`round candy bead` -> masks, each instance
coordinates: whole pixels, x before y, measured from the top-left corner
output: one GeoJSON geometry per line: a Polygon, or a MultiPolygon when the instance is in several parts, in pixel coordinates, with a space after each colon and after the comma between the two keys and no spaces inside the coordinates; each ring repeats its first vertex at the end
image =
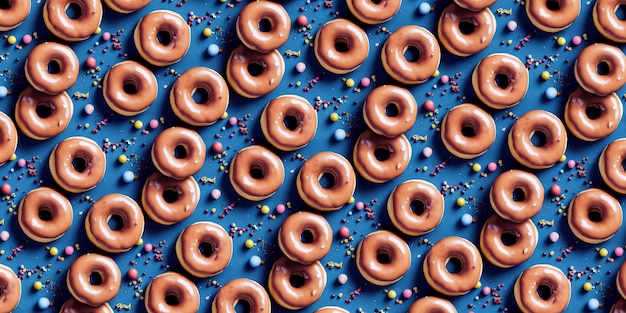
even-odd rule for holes
{"type": "Polygon", "coordinates": [[[471,225],[473,221],[473,216],[472,218],[471,214],[466,213],[461,216],[461,223],[463,226],[467,226],[471,225]]]}
{"type": "Polygon", "coordinates": [[[101,35],[102,40],[107,41],[111,39],[111,33],[107,32],[102,33],[102,37],[101,35]]]}
{"type": "Polygon", "coordinates": [[[589,300],[587,304],[587,308],[591,311],[594,311],[599,309],[600,305],[599,300],[595,298],[593,298],[589,300]]]}
{"type": "Polygon", "coordinates": [[[428,147],[424,147],[422,151],[422,155],[427,158],[431,157],[433,153],[433,152],[432,148],[428,147]]]}
{"type": "Polygon", "coordinates": [[[545,94],[546,98],[550,100],[554,99],[556,98],[558,94],[557,89],[553,87],[550,87],[546,89],[545,94]]]}
{"type": "Polygon", "coordinates": [[[48,298],[44,297],[43,297],[38,300],[37,305],[40,310],[44,310],[48,308],[49,308],[50,304],[50,300],[48,298]]]}
{"type": "Polygon", "coordinates": [[[510,31],[515,31],[517,29],[518,25],[516,21],[509,21],[507,24],[507,29],[510,31]]]}
{"type": "Polygon", "coordinates": [[[624,254],[624,248],[620,247],[616,247],[614,250],[614,252],[615,256],[620,257],[624,254]]]}
{"type": "Polygon", "coordinates": [[[137,269],[133,268],[130,268],[127,273],[127,277],[132,280],[136,280],[138,277],[138,273],[137,269]]]}
{"type": "Polygon", "coordinates": [[[135,177],[135,176],[134,172],[130,171],[125,171],[123,174],[122,178],[125,183],[130,183],[134,181],[135,177]]]}
{"type": "Polygon", "coordinates": [[[261,264],[261,258],[259,256],[255,255],[254,255],[250,258],[249,263],[249,264],[252,268],[256,268],[260,266],[261,264]]]}
{"type": "Polygon", "coordinates": [[[334,137],[336,141],[343,141],[346,137],[346,131],[342,129],[337,129],[334,133],[334,137]]]}
{"type": "Polygon", "coordinates": [[[84,109],[84,113],[88,115],[91,115],[95,110],[95,108],[93,104],[88,104],[86,105],[85,105],[84,109]]]}
{"type": "Polygon", "coordinates": [[[8,91],[7,87],[3,86],[0,86],[0,98],[3,98],[7,96],[8,95],[8,91]]]}
{"type": "Polygon", "coordinates": [[[302,62],[298,62],[296,65],[296,71],[300,73],[303,73],[306,69],[306,64],[302,62]]]}
{"type": "Polygon", "coordinates": [[[73,246],[66,246],[64,250],[65,255],[70,256],[74,254],[75,250],[73,246]]]}
{"type": "Polygon", "coordinates": [[[344,285],[343,284],[347,283],[348,280],[348,276],[345,274],[339,274],[337,279],[339,284],[340,284],[344,285]]]}
{"type": "Polygon", "coordinates": [[[216,44],[210,44],[207,49],[207,52],[209,56],[215,56],[219,54],[219,50],[220,50],[219,46],[216,44]]]}
{"type": "Polygon", "coordinates": [[[560,237],[559,233],[555,232],[551,232],[549,236],[550,241],[554,243],[558,241],[560,237]]]}
{"type": "Polygon", "coordinates": [[[11,192],[12,188],[10,184],[6,183],[5,183],[0,186],[0,192],[5,195],[9,195],[11,192]]]}
{"type": "Polygon", "coordinates": [[[0,241],[7,242],[10,237],[10,233],[7,231],[5,230],[0,232],[0,241]]]}
{"type": "Polygon", "coordinates": [[[221,190],[217,189],[213,189],[211,192],[211,198],[215,200],[219,199],[220,198],[222,193],[221,194],[221,190]]]}
{"type": "Polygon", "coordinates": [[[431,9],[431,5],[430,4],[426,2],[421,2],[418,8],[420,14],[425,15],[429,13],[430,13],[431,9]]]}

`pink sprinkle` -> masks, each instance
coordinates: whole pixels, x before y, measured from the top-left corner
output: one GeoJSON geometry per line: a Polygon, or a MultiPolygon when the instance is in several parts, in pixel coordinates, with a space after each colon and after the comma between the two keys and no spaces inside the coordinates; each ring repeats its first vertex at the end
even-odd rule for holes
{"type": "Polygon", "coordinates": [[[574,160],[568,160],[567,165],[567,167],[571,169],[572,168],[574,168],[576,164],[574,160]]]}
{"type": "Polygon", "coordinates": [[[426,100],[423,105],[424,105],[424,109],[428,111],[433,111],[435,106],[433,101],[429,99],[430,100],[426,100]]]}
{"type": "Polygon", "coordinates": [[[5,242],[9,239],[10,235],[8,231],[4,231],[0,232],[0,240],[4,242],[5,242]]]}
{"type": "Polygon", "coordinates": [[[550,193],[555,196],[560,196],[561,194],[561,188],[560,186],[555,184],[550,189],[550,193]]]}
{"type": "Polygon", "coordinates": [[[22,158],[20,158],[17,162],[17,166],[20,167],[20,168],[25,166],[26,164],[26,160],[22,158]]]}
{"type": "Polygon", "coordinates": [[[4,183],[0,188],[0,192],[5,195],[9,195],[11,193],[12,187],[8,183],[4,183]]]}
{"type": "Polygon", "coordinates": [[[281,214],[285,212],[286,210],[286,208],[284,204],[278,204],[275,209],[277,213],[281,214]]]}
{"type": "Polygon", "coordinates": [[[222,193],[221,192],[219,189],[214,189],[211,191],[211,195],[212,199],[216,200],[220,198],[222,193]]]}
{"type": "Polygon", "coordinates": [[[90,68],[96,68],[97,62],[95,58],[93,57],[88,57],[85,62],[85,65],[90,68]]]}
{"type": "Polygon", "coordinates": [[[360,83],[362,87],[367,87],[369,86],[371,82],[370,78],[366,77],[365,77],[361,79],[360,83]]]}
{"type": "Polygon", "coordinates": [[[130,268],[127,273],[127,277],[132,280],[136,280],[138,277],[138,271],[134,268],[130,268]]]}
{"type": "Polygon", "coordinates": [[[489,295],[491,292],[491,288],[487,286],[486,286],[482,288],[482,294],[485,295],[489,295]]]}
{"type": "Polygon", "coordinates": [[[348,279],[348,276],[345,274],[340,274],[337,279],[338,283],[342,285],[346,283],[347,283],[348,279]]]}
{"type": "Polygon", "coordinates": [[[550,241],[554,243],[558,241],[560,237],[559,233],[555,232],[551,232],[549,235],[549,237],[550,241]]]}
{"type": "Polygon", "coordinates": [[[299,73],[303,73],[306,69],[306,64],[302,62],[298,62],[296,65],[296,71],[299,73]]]}
{"type": "Polygon", "coordinates": [[[405,289],[402,294],[404,298],[406,298],[407,299],[412,297],[413,293],[411,289],[405,289]]]}
{"type": "Polygon", "coordinates": [[[432,148],[428,147],[424,147],[426,148],[423,148],[422,153],[424,157],[428,158],[432,156],[433,152],[432,148]]]}
{"type": "Polygon", "coordinates": [[[111,39],[111,34],[108,32],[104,32],[102,35],[102,40],[107,41],[111,39]]]}
{"type": "Polygon", "coordinates": [[[572,44],[576,45],[576,46],[581,44],[582,42],[582,38],[579,36],[574,36],[572,39],[572,44]]]}
{"type": "Polygon", "coordinates": [[[305,15],[302,15],[298,16],[296,21],[299,26],[307,26],[308,24],[308,19],[305,15]]]}
{"type": "Polygon", "coordinates": [[[229,118],[229,123],[232,127],[233,126],[237,124],[237,119],[236,117],[233,117],[229,118]]]}
{"type": "Polygon", "coordinates": [[[440,82],[443,84],[447,84],[449,81],[449,76],[447,75],[442,75],[440,78],[440,82]]]}
{"type": "Polygon", "coordinates": [[[211,148],[215,153],[222,153],[223,151],[223,146],[221,142],[214,142],[211,148]]]}
{"type": "Polygon", "coordinates": [[[350,235],[350,231],[348,227],[344,226],[342,226],[339,230],[339,235],[343,238],[348,238],[350,235]]]}
{"type": "Polygon", "coordinates": [[[149,127],[152,129],[156,129],[159,125],[159,121],[155,119],[152,119],[149,123],[149,127]]]}
{"type": "Polygon", "coordinates": [[[70,256],[74,254],[75,250],[73,246],[66,246],[64,250],[65,255],[70,256]]]}
{"type": "Polygon", "coordinates": [[[624,254],[624,249],[621,247],[616,247],[614,251],[615,256],[620,257],[624,254]]]}
{"type": "Polygon", "coordinates": [[[358,211],[359,209],[359,211],[364,209],[364,203],[360,201],[358,202],[357,202],[355,206],[358,211]]]}
{"type": "Polygon", "coordinates": [[[490,162],[487,167],[487,168],[489,172],[493,172],[496,171],[497,167],[497,164],[494,162],[490,162]]]}
{"type": "Polygon", "coordinates": [[[153,245],[149,243],[148,243],[144,245],[144,251],[147,252],[148,252],[152,251],[153,247],[153,245]]]}
{"type": "Polygon", "coordinates": [[[507,24],[507,29],[510,31],[515,31],[517,29],[518,25],[516,21],[509,21],[507,24]]]}
{"type": "Polygon", "coordinates": [[[33,39],[33,37],[29,34],[27,34],[23,36],[22,41],[23,43],[27,45],[31,43],[33,39]]]}
{"type": "Polygon", "coordinates": [[[95,109],[94,105],[90,104],[87,104],[84,108],[84,110],[85,114],[90,115],[95,111],[95,109]]]}

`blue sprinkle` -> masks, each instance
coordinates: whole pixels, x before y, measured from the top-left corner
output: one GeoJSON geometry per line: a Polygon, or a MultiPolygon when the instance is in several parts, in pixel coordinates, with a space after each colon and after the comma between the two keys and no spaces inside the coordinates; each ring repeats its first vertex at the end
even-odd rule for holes
{"type": "Polygon", "coordinates": [[[346,137],[346,131],[342,129],[338,129],[334,132],[334,136],[335,140],[339,141],[343,141],[346,137]]]}
{"type": "Polygon", "coordinates": [[[134,181],[135,176],[134,172],[130,171],[125,171],[122,177],[124,182],[126,183],[130,183],[134,181]]]}
{"type": "Polygon", "coordinates": [[[598,309],[599,309],[600,304],[598,299],[594,298],[592,298],[588,301],[587,306],[590,311],[595,311],[598,309]]]}
{"type": "Polygon", "coordinates": [[[4,86],[0,86],[0,98],[3,98],[7,96],[8,94],[8,89],[4,86]]]}
{"type": "Polygon", "coordinates": [[[556,98],[558,93],[556,88],[552,87],[550,87],[546,89],[545,95],[547,99],[551,100],[556,98]]]}
{"type": "Polygon", "coordinates": [[[255,255],[254,255],[250,258],[249,263],[249,264],[252,268],[256,268],[260,266],[261,264],[261,258],[259,256],[255,255]]]}
{"type": "Polygon", "coordinates": [[[210,44],[207,49],[208,54],[211,56],[215,56],[219,54],[219,50],[220,50],[218,45],[216,44],[210,44]]]}
{"type": "Polygon", "coordinates": [[[471,214],[466,213],[461,216],[461,224],[464,226],[468,226],[472,224],[473,220],[473,218],[471,214]]]}
{"type": "Polygon", "coordinates": [[[426,2],[421,2],[418,8],[420,14],[425,15],[429,13],[430,13],[431,9],[431,5],[430,4],[426,2]]]}
{"type": "Polygon", "coordinates": [[[39,299],[37,303],[38,307],[40,310],[44,310],[48,308],[49,308],[50,304],[50,300],[48,298],[44,297],[43,297],[39,299]]]}

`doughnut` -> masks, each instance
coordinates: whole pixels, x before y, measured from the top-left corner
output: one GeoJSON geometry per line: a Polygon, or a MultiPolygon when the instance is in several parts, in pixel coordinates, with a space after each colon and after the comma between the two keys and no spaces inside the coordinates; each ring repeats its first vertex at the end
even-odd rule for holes
{"type": "Polygon", "coordinates": [[[369,53],[369,40],[364,30],[354,23],[341,17],[328,22],[321,27],[316,34],[314,41],[314,52],[318,61],[323,68],[335,74],[346,74],[355,70],[365,61],[369,53]]]}
{"type": "Polygon", "coordinates": [[[466,294],[476,286],[482,276],[483,264],[480,253],[473,243],[463,238],[455,236],[450,236],[442,239],[430,247],[423,263],[423,270],[427,283],[435,290],[445,295],[452,296],[457,296],[466,294]],[[458,267],[454,272],[450,272],[446,266],[452,259],[458,263],[458,267]]]}
{"type": "Polygon", "coordinates": [[[613,305],[610,310],[610,313],[626,313],[626,300],[622,298],[613,304],[613,305]]]}
{"type": "Polygon", "coordinates": [[[171,127],[158,134],[153,143],[151,153],[152,162],[161,173],[167,176],[178,180],[182,180],[197,173],[203,167],[206,156],[206,147],[203,138],[194,130],[181,127],[171,127]]]}
{"type": "Polygon", "coordinates": [[[37,90],[51,95],[55,95],[63,92],[72,87],[77,80],[80,66],[77,56],[69,46],[53,42],[44,42],[34,47],[29,53],[24,66],[25,75],[29,83],[37,90]]]}
{"type": "Polygon", "coordinates": [[[356,262],[357,268],[363,277],[371,283],[380,286],[386,286],[392,284],[401,279],[411,266],[411,252],[409,247],[405,240],[391,232],[386,230],[379,230],[369,233],[359,244],[356,251],[356,262]]]}
{"type": "Polygon", "coordinates": [[[279,247],[285,256],[291,260],[303,264],[310,264],[321,259],[329,253],[332,245],[333,233],[331,226],[323,216],[308,212],[300,211],[290,215],[283,221],[278,234],[278,243],[279,247]]]}
{"type": "Polygon", "coordinates": [[[261,128],[265,138],[270,144],[278,149],[285,151],[291,151],[299,149],[307,145],[312,140],[316,133],[318,124],[317,112],[307,100],[297,95],[282,95],[270,101],[263,110],[261,117],[261,128]]]}
{"type": "Polygon", "coordinates": [[[7,266],[3,264],[0,264],[0,290],[2,294],[2,297],[0,297],[0,305],[3,311],[8,313],[14,310],[18,305],[20,301],[22,292],[21,287],[21,281],[13,271],[7,266]]]}
{"type": "Polygon", "coordinates": [[[553,33],[558,32],[570,26],[580,14],[580,0],[562,0],[556,1],[534,0],[526,0],[526,12],[531,23],[541,30],[547,32],[553,33]]]}
{"type": "Polygon", "coordinates": [[[106,157],[103,151],[97,143],[90,139],[85,137],[75,136],[66,139],[57,144],[51,153],[49,159],[49,166],[51,174],[54,180],[60,187],[69,192],[76,193],[80,193],[90,190],[100,183],[104,176],[106,168],[106,157]]]}
{"type": "MultiPolygon", "coordinates": [[[[431,32],[424,28],[414,25],[405,25],[394,31],[391,34],[386,40],[381,53],[382,64],[386,72],[394,79],[405,84],[419,84],[424,82],[433,77],[439,66],[441,57],[441,51],[437,40],[431,32]],[[404,54],[411,48],[417,50],[413,59],[409,60],[404,54]]],[[[362,2],[374,3],[369,0],[358,0],[362,2]]]]}
{"type": "Polygon", "coordinates": [[[607,137],[615,131],[620,123],[623,113],[622,103],[619,97],[616,93],[612,93],[606,96],[599,96],[586,92],[581,88],[577,88],[570,96],[566,104],[564,113],[565,123],[568,128],[573,135],[582,140],[589,141],[595,141],[607,137]]]}
{"type": "Polygon", "coordinates": [[[513,157],[522,165],[532,169],[542,169],[551,167],[558,162],[565,153],[567,146],[567,134],[564,126],[560,119],[552,113],[542,110],[532,110],[527,112],[517,119],[511,128],[508,137],[508,147],[513,157]],[[538,143],[533,142],[533,138],[540,138],[538,143]]]}
{"type": "Polygon", "coordinates": [[[4,165],[8,161],[12,158],[17,148],[18,140],[18,135],[16,127],[11,118],[1,111],[0,112],[0,166],[4,165]]]}
{"type": "Polygon", "coordinates": [[[457,313],[457,311],[453,304],[448,300],[441,298],[433,296],[426,296],[419,299],[412,304],[408,309],[408,313],[457,313]]]}
{"type": "Polygon", "coordinates": [[[486,220],[480,234],[480,249],[487,260],[492,264],[501,268],[509,268],[522,263],[529,259],[532,255],[538,243],[538,231],[532,220],[528,219],[520,223],[512,222],[504,219],[496,214],[486,220]]]}
{"type": "Polygon", "coordinates": [[[212,303],[212,313],[236,313],[235,308],[238,303],[242,301],[247,303],[249,308],[247,312],[254,313],[271,313],[271,302],[268,294],[260,284],[252,280],[245,278],[237,278],[230,281],[221,287],[215,296],[212,303]]]}
{"type": "Polygon", "coordinates": [[[560,269],[548,264],[537,264],[523,271],[518,277],[514,286],[514,293],[516,302],[519,308],[523,312],[564,312],[569,303],[571,295],[571,289],[570,282],[560,269]]]}
{"type": "Polygon", "coordinates": [[[325,211],[332,211],[337,210],[349,202],[353,195],[356,187],[356,179],[354,170],[348,160],[339,154],[332,152],[327,151],[320,152],[307,159],[299,171],[296,180],[298,194],[306,204],[318,210],[325,211]],[[320,181],[324,178],[330,182],[327,186],[320,181]]]}
{"type": "Polygon", "coordinates": [[[223,116],[229,104],[229,91],[225,81],[219,73],[211,69],[204,67],[195,67],[186,71],[177,78],[170,92],[170,104],[173,111],[177,117],[186,123],[195,126],[208,126],[213,124],[223,116]],[[206,98],[197,103],[193,96],[198,93],[202,96],[202,92],[206,93],[206,98]]]}
{"type": "Polygon", "coordinates": [[[353,160],[356,170],[367,180],[376,183],[383,183],[399,176],[405,171],[411,158],[412,150],[411,145],[404,134],[394,138],[390,138],[378,135],[368,129],[363,132],[358,138],[353,151],[353,160]]]}
{"type": "Polygon", "coordinates": [[[306,265],[301,264],[290,260],[286,257],[282,255],[273,265],[269,275],[268,282],[269,292],[276,303],[282,307],[291,310],[298,310],[314,303],[320,298],[326,286],[327,280],[326,271],[324,267],[319,261],[306,265]]]}
{"type": "Polygon", "coordinates": [[[197,312],[200,304],[200,296],[197,288],[193,282],[177,272],[166,272],[155,277],[150,283],[146,289],[144,302],[147,313],[164,313],[175,312],[186,313],[197,312]]]}
{"type": "Polygon", "coordinates": [[[119,13],[128,14],[139,10],[145,7],[150,4],[151,0],[104,0],[104,3],[111,9],[119,13]]]}
{"type": "Polygon", "coordinates": [[[73,219],[73,211],[72,206],[68,199],[60,193],[48,187],[40,187],[30,191],[21,199],[18,209],[18,222],[22,230],[29,238],[38,242],[45,243],[51,242],[59,238],[71,227],[73,219]]]}
{"type": "Polygon", "coordinates": [[[404,88],[391,85],[383,85],[372,90],[368,95],[363,105],[363,118],[368,127],[376,134],[390,138],[394,138],[403,134],[411,129],[415,123],[417,117],[418,109],[417,103],[410,91],[404,88]]]}
{"type": "Polygon", "coordinates": [[[521,223],[533,217],[541,210],[544,199],[544,189],[540,180],[532,173],[520,170],[508,170],[498,175],[491,185],[489,196],[491,206],[495,212],[504,219],[509,220],[515,223],[521,223]]]}
{"type": "Polygon", "coordinates": [[[471,11],[463,8],[454,2],[444,9],[438,23],[438,35],[440,42],[448,52],[461,57],[473,55],[483,50],[489,45],[495,34],[496,30],[496,21],[494,15],[488,8],[478,11],[471,11]]]}
{"type": "Polygon", "coordinates": [[[574,71],[575,77],[580,86],[586,91],[601,96],[606,96],[620,89],[626,82],[626,58],[620,48],[608,44],[600,43],[596,43],[586,47],[579,53],[574,66],[574,71]]]}
{"type": "Polygon", "coordinates": [[[231,184],[236,192],[241,196],[252,201],[259,201],[267,198],[273,195],[280,187],[283,183],[284,179],[284,168],[281,159],[275,154],[267,148],[257,145],[253,145],[240,150],[231,161],[229,171],[229,177],[231,184]]]}
{"type": "Polygon", "coordinates": [[[15,108],[15,117],[17,125],[24,134],[30,138],[37,140],[45,140],[55,136],[63,132],[68,126],[73,114],[74,106],[72,100],[66,92],[62,92],[56,95],[51,95],[37,91],[30,86],[23,90],[18,99],[15,108]]]}
{"type": "Polygon", "coordinates": [[[31,8],[31,4],[30,0],[14,0],[8,2],[8,8],[0,8],[0,31],[4,32],[15,28],[22,24],[23,21],[27,18],[30,13],[31,8]]]}
{"type": "Polygon", "coordinates": [[[141,18],[134,31],[134,40],[137,50],[143,59],[149,63],[156,66],[165,66],[173,64],[177,62],[185,56],[190,46],[191,40],[191,31],[189,26],[185,20],[177,13],[169,10],[158,10],[150,13],[141,18]]]}
{"type": "Polygon", "coordinates": [[[149,108],[156,99],[157,95],[157,80],[152,72],[138,62],[128,60],[116,64],[105,75],[102,86],[104,99],[110,108],[117,113],[126,116],[134,116],[143,112],[149,108]]]}
{"type": "Polygon", "coordinates": [[[43,10],[43,17],[45,25],[51,33],[63,40],[75,42],[84,40],[90,37],[99,28],[103,13],[102,4],[100,0],[46,0],[43,10]],[[67,13],[68,8],[73,5],[78,6],[79,17],[74,18],[69,17],[67,13]]]}
{"type": "Polygon", "coordinates": [[[626,298],[626,261],[624,261],[620,266],[617,273],[616,280],[616,288],[618,292],[621,296],[622,298],[626,298]]]}
{"type": "Polygon", "coordinates": [[[349,313],[349,311],[340,307],[334,306],[325,306],[314,311],[314,313],[349,313]]]}
{"type": "Polygon", "coordinates": [[[268,1],[252,1],[242,8],[237,19],[236,28],[237,36],[246,47],[261,53],[268,53],[282,46],[288,40],[291,27],[291,21],[288,13],[281,4],[268,1]]]}
{"type": "Polygon", "coordinates": [[[387,208],[388,214],[394,226],[402,232],[410,236],[417,236],[425,234],[433,230],[442,220],[444,212],[444,199],[440,191],[430,182],[423,180],[414,179],[405,181],[394,188],[387,202],[387,208]]]}
{"type": "Polygon", "coordinates": [[[568,207],[568,212],[567,216],[569,226],[574,235],[581,240],[591,244],[598,244],[611,238],[618,231],[622,224],[622,208],[618,200],[608,193],[598,188],[589,188],[578,193],[571,201],[568,207]]]}
{"type": "Polygon", "coordinates": [[[448,151],[457,157],[464,159],[470,159],[475,158],[485,153],[495,141],[496,133],[496,126],[492,116],[484,110],[476,105],[468,103],[465,103],[454,107],[445,115],[441,125],[441,138],[444,145],[448,151]]]}
{"type": "Polygon", "coordinates": [[[179,222],[191,216],[198,204],[200,199],[200,189],[198,184],[192,176],[182,180],[177,180],[166,176],[157,171],[148,177],[143,187],[142,191],[141,200],[144,211],[153,221],[163,225],[171,225],[179,222]]]}
{"type": "Polygon", "coordinates": [[[402,1],[403,0],[384,0],[380,1],[360,0],[348,0],[346,3],[351,13],[359,20],[364,23],[372,25],[379,24],[388,21],[399,11],[402,1]]]}
{"type": "Polygon", "coordinates": [[[90,241],[97,247],[109,253],[121,253],[129,250],[137,244],[140,240],[144,230],[144,218],[142,210],[136,202],[131,198],[125,195],[116,193],[112,193],[104,196],[96,201],[89,210],[85,219],[85,230],[90,241]],[[118,224],[116,228],[112,228],[109,224],[110,219],[118,219],[118,224]]]}
{"type": "Polygon", "coordinates": [[[626,194],[626,171],[622,165],[624,158],[626,158],[626,138],[620,138],[608,144],[603,150],[600,156],[598,164],[601,176],[606,185],[615,191],[622,194],[626,194]]]}
{"type": "Polygon", "coordinates": [[[248,48],[243,45],[239,45],[232,52],[228,60],[226,68],[226,73],[227,79],[232,89],[241,96],[248,98],[257,98],[273,91],[278,87],[283,77],[285,70],[285,64],[282,56],[278,50],[274,50],[267,53],[260,53],[248,48]]]}
{"type": "Polygon", "coordinates": [[[526,95],[529,83],[529,76],[528,71],[523,63],[516,57],[512,55],[504,53],[495,53],[484,58],[478,63],[473,72],[472,77],[472,85],[475,92],[479,99],[486,105],[494,109],[505,109],[513,106],[519,103],[526,95]]]}
{"type": "Polygon", "coordinates": [[[71,295],[78,301],[93,307],[97,307],[111,300],[117,295],[121,285],[122,276],[119,267],[113,259],[107,256],[93,253],[87,253],[75,259],[67,270],[66,285],[71,295]]]}
{"type": "Polygon", "coordinates": [[[176,252],[177,258],[184,269],[196,277],[205,278],[217,275],[225,269],[231,261],[232,255],[232,239],[221,225],[211,222],[197,222],[186,227],[177,238],[176,245],[176,252]]]}
{"type": "Polygon", "coordinates": [[[79,302],[71,296],[62,306],[59,313],[113,313],[114,311],[107,302],[99,306],[95,307],[90,306],[79,302]]]}
{"type": "Polygon", "coordinates": [[[495,0],[454,0],[455,3],[459,6],[468,10],[475,11],[480,11],[492,5],[497,1],[495,0]]]}
{"type": "Polygon", "coordinates": [[[626,43],[626,25],[624,21],[617,17],[616,11],[619,6],[625,3],[623,0],[597,0],[592,11],[593,13],[593,18],[596,29],[605,37],[613,41],[621,43],[626,43]]]}

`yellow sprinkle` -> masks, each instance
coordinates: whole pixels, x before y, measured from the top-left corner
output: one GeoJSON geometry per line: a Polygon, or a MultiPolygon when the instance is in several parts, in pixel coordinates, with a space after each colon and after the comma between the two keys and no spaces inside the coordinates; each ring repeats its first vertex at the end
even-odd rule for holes
{"type": "Polygon", "coordinates": [[[254,245],[254,241],[250,239],[247,239],[245,242],[245,247],[249,249],[253,248],[255,244],[254,245]]]}
{"type": "Polygon", "coordinates": [[[90,127],[90,124],[89,123],[85,123],[84,126],[85,130],[86,129],[90,127]]]}
{"type": "Polygon", "coordinates": [[[583,290],[587,291],[587,292],[591,291],[593,287],[591,283],[589,282],[585,282],[583,285],[583,290]]]}
{"type": "Polygon", "coordinates": [[[555,252],[554,251],[550,251],[549,255],[552,256],[554,256],[555,252]]]}
{"type": "Polygon", "coordinates": [[[270,207],[267,205],[263,205],[261,208],[261,213],[266,214],[268,214],[270,211],[270,207]]]}
{"type": "Polygon", "coordinates": [[[102,31],[101,27],[97,27],[97,28],[94,33],[95,34],[100,34],[102,31]]]}
{"type": "Polygon", "coordinates": [[[13,161],[17,159],[17,155],[15,153],[11,155],[10,160],[11,161],[13,161]]]}
{"type": "Polygon", "coordinates": [[[456,202],[457,206],[461,207],[465,205],[467,203],[465,199],[466,198],[460,197],[458,198],[457,198],[456,202]]]}
{"type": "Polygon", "coordinates": [[[221,119],[225,119],[228,118],[229,115],[228,112],[224,112],[221,117],[221,119]]]}
{"type": "Polygon", "coordinates": [[[12,45],[16,43],[17,42],[17,38],[14,36],[12,35],[7,38],[7,42],[12,45]]]}
{"type": "Polygon", "coordinates": [[[429,170],[428,169],[428,166],[423,166],[422,170],[425,171],[429,170]]]}
{"type": "Polygon", "coordinates": [[[213,32],[211,28],[204,28],[203,33],[203,34],[205,37],[209,37],[212,36],[213,32]]]}
{"type": "Polygon", "coordinates": [[[480,164],[478,163],[474,163],[472,167],[472,170],[477,173],[481,171],[482,168],[480,164]]]}
{"type": "Polygon", "coordinates": [[[548,80],[549,80],[551,75],[550,74],[548,71],[544,71],[541,73],[541,77],[542,79],[547,81],[548,80]]]}
{"type": "Polygon", "coordinates": [[[348,204],[351,204],[355,202],[355,198],[353,197],[351,197],[348,202],[348,204]]]}
{"type": "Polygon", "coordinates": [[[51,256],[55,256],[58,255],[59,252],[58,249],[59,248],[53,247],[51,248],[50,248],[49,252],[51,256]]]}
{"type": "Polygon", "coordinates": [[[507,43],[509,45],[510,45],[514,42],[512,40],[508,40],[507,43]]]}
{"type": "Polygon", "coordinates": [[[565,162],[567,159],[566,155],[562,155],[560,159],[559,158],[559,162],[565,162]]]}
{"type": "Polygon", "coordinates": [[[143,238],[140,238],[136,244],[138,246],[139,246],[143,245],[144,241],[143,238]]]}
{"type": "Polygon", "coordinates": [[[212,208],[211,211],[211,213],[216,213],[217,209],[216,208],[212,208]]]}
{"type": "Polygon", "coordinates": [[[476,289],[478,289],[482,287],[482,284],[479,280],[474,287],[476,289]]]}
{"type": "Polygon", "coordinates": [[[134,125],[135,129],[139,129],[143,128],[143,122],[139,120],[138,120],[134,122],[134,125]]]}
{"type": "Polygon", "coordinates": [[[389,290],[387,294],[388,298],[391,299],[392,299],[396,298],[397,294],[395,290],[389,290]]]}
{"type": "Polygon", "coordinates": [[[37,281],[33,284],[33,288],[38,291],[42,289],[43,287],[43,286],[42,282],[38,281],[37,281]]]}
{"type": "Polygon", "coordinates": [[[122,164],[124,164],[128,162],[128,157],[124,154],[122,154],[118,156],[118,162],[122,164]]]}
{"type": "Polygon", "coordinates": [[[557,40],[557,44],[560,46],[562,46],[566,44],[567,42],[567,40],[563,37],[559,37],[557,40]]]}
{"type": "Polygon", "coordinates": [[[346,80],[345,85],[350,88],[354,86],[355,84],[355,83],[354,79],[350,78],[346,80]]]}
{"type": "Polygon", "coordinates": [[[339,114],[338,114],[335,112],[334,112],[330,114],[330,120],[333,122],[335,122],[339,120],[339,114]]]}
{"type": "Polygon", "coordinates": [[[343,293],[338,293],[337,297],[338,295],[338,298],[342,298],[343,297],[343,293]]]}
{"type": "Polygon", "coordinates": [[[604,248],[602,248],[599,250],[599,254],[601,257],[605,257],[607,256],[609,252],[608,253],[608,249],[604,248]]]}

